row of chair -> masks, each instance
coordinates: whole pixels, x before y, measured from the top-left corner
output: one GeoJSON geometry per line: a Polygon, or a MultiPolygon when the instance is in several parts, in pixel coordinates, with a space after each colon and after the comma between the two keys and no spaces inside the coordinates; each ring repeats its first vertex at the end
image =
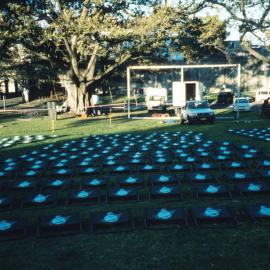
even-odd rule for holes
{"type": "Polygon", "coordinates": [[[22,168],[26,168],[34,170],[40,170],[48,168],[53,169],[51,168],[72,167],[79,168],[88,166],[107,167],[112,167],[118,165],[135,165],[158,164],[172,164],[177,162],[192,163],[197,163],[202,161],[215,162],[221,162],[233,160],[237,160],[241,161],[270,159],[269,157],[256,153],[250,153],[252,152],[238,154],[230,151],[225,151],[217,153],[209,151],[203,151],[195,153],[181,152],[170,155],[171,154],[158,154],[155,156],[148,156],[139,154],[135,154],[131,157],[127,156],[111,155],[106,156],[100,154],[98,158],[90,155],[86,157],[79,155],[67,157],[57,157],[53,160],[35,159],[34,158],[29,161],[16,161],[8,163],[2,163],[0,166],[0,170],[6,170],[7,167],[10,170],[14,170],[22,168]]]}
{"type": "MultiPolygon", "coordinates": [[[[112,171],[119,169],[120,171],[121,166],[125,167],[131,171],[133,170],[137,170],[147,165],[167,166],[174,165],[181,163],[188,169],[198,170],[203,169],[207,170],[226,169],[253,168],[261,168],[270,167],[270,159],[255,159],[253,156],[245,160],[238,159],[234,156],[235,157],[230,156],[218,157],[221,162],[218,162],[212,158],[205,160],[197,157],[191,156],[187,156],[177,159],[179,160],[165,157],[158,158],[157,160],[150,160],[142,158],[138,158],[130,160],[125,159],[123,160],[119,159],[115,159],[107,161],[100,162],[90,161],[86,159],[81,161],[80,160],[71,162],[66,160],[61,160],[52,164],[48,164],[44,163],[40,164],[30,164],[22,166],[16,165],[13,171],[50,171],[55,169],[68,168],[75,170],[79,170],[86,167],[95,167],[99,169],[99,170],[112,171]],[[19,169],[23,167],[23,169],[19,169]]],[[[2,171],[9,171],[6,166],[2,171]]]]}
{"type": "MultiPolygon", "coordinates": [[[[147,193],[143,194],[139,191],[145,187],[140,186],[138,187],[113,187],[109,188],[104,192],[98,189],[70,189],[65,199],[65,205],[82,204],[95,204],[103,201],[108,203],[115,202],[131,202],[142,201],[146,199],[152,200],[159,199],[172,199],[183,200],[185,192],[184,193],[180,185],[157,185],[150,188],[147,193]]],[[[197,199],[202,198],[226,198],[231,199],[233,194],[235,196],[266,195],[270,195],[270,183],[260,182],[247,182],[245,183],[240,183],[236,184],[232,187],[226,184],[219,184],[215,183],[207,184],[202,184],[195,186],[191,189],[197,199]]],[[[43,191],[41,192],[37,192],[29,193],[18,200],[16,196],[6,195],[0,195],[0,210],[5,210],[12,209],[16,201],[17,206],[24,207],[33,207],[56,206],[59,201],[56,191],[43,191]]]]}
{"type": "MultiPolygon", "coordinates": [[[[237,210],[227,206],[215,206],[211,205],[191,207],[187,209],[175,207],[153,208],[148,208],[144,209],[144,226],[147,228],[167,228],[173,226],[187,226],[193,224],[197,226],[236,226],[240,224],[239,220],[246,220],[247,217],[254,223],[270,221],[270,204],[260,204],[243,207],[237,210]]],[[[110,211],[104,211],[91,214],[87,226],[92,233],[101,233],[133,230],[135,226],[139,226],[139,218],[135,219],[129,210],[114,210],[110,211]]],[[[39,217],[36,227],[36,235],[39,237],[44,237],[68,234],[82,233],[83,229],[83,224],[79,213],[69,213],[71,214],[52,215],[39,217]]],[[[26,236],[28,226],[26,218],[0,218],[0,239],[6,239],[26,236]]]]}
{"type": "Polygon", "coordinates": [[[253,146],[247,145],[243,145],[239,147],[230,146],[218,146],[210,144],[202,144],[195,145],[192,143],[187,144],[183,144],[179,143],[179,145],[171,145],[169,144],[163,147],[161,144],[157,145],[150,146],[144,147],[141,149],[135,149],[130,146],[120,146],[116,148],[112,147],[99,148],[97,149],[93,147],[83,148],[75,148],[67,150],[63,150],[60,148],[53,149],[49,151],[39,151],[35,150],[27,154],[22,155],[16,159],[7,158],[4,162],[33,162],[37,160],[42,160],[50,162],[58,159],[65,158],[72,160],[78,158],[78,156],[83,157],[90,157],[94,159],[101,160],[102,157],[106,158],[113,157],[123,157],[133,159],[142,156],[146,158],[154,157],[155,158],[161,155],[166,156],[177,156],[182,153],[185,153],[191,155],[206,152],[217,155],[220,154],[238,154],[238,155],[250,153],[251,154],[261,154],[262,152],[257,149],[253,146]]]}
{"type": "Polygon", "coordinates": [[[202,171],[190,173],[186,173],[182,175],[174,174],[165,174],[167,173],[150,175],[146,179],[145,175],[137,175],[133,174],[125,176],[119,177],[94,176],[89,178],[84,178],[75,182],[73,179],[67,178],[52,178],[42,181],[32,178],[25,179],[14,181],[0,181],[0,190],[46,190],[69,189],[78,185],[82,188],[106,188],[110,185],[114,185],[130,187],[154,185],[164,185],[177,184],[184,182],[193,184],[225,182],[226,183],[232,183],[253,181],[266,182],[270,180],[270,169],[253,172],[246,170],[227,171],[219,175],[212,172],[208,172],[202,171]]]}
{"type": "Polygon", "coordinates": [[[30,178],[45,177],[43,178],[54,177],[68,177],[81,176],[102,175],[107,174],[108,176],[115,175],[122,175],[154,173],[181,173],[191,171],[198,173],[202,171],[214,171],[227,172],[241,170],[257,172],[266,177],[270,167],[270,160],[263,160],[256,162],[247,163],[247,162],[231,160],[232,161],[223,162],[219,164],[214,162],[203,162],[166,164],[156,165],[158,164],[134,165],[131,166],[125,165],[107,166],[103,167],[91,166],[87,166],[79,168],[65,167],[60,168],[44,169],[35,170],[33,169],[24,169],[11,171],[9,170],[0,171],[0,179],[30,178]]]}
{"type": "Polygon", "coordinates": [[[270,129],[268,128],[264,128],[260,129],[256,128],[252,129],[234,129],[230,128],[232,129],[227,130],[231,133],[242,136],[247,137],[254,139],[262,140],[266,142],[269,142],[270,140],[270,129]]]}

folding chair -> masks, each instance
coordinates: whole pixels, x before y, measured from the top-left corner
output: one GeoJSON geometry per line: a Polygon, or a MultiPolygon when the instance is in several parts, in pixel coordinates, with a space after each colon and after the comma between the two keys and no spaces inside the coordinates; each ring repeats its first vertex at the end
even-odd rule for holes
{"type": "Polygon", "coordinates": [[[170,172],[184,172],[189,171],[191,170],[191,166],[186,164],[177,163],[173,165],[170,165],[168,168],[169,173],[170,172]]]}
{"type": "Polygon", "coordinates": [[[212,162],[199,162],[201,163],[196,163],[193,165],[195,170],[217,170],[218,168],[217,164],[216,164],[212,162]]]}
{"type": "Polygon", "coordinates": [[[218,146],[224,147],[222,146],[228,147],[232,147],[230,148],[234,147],[234,144],[232,142],[228,141],[224,140],[226,141],[222,141],[218,143],[218,146]]]}
{"type": "Polygon", "coordinates": [[[50,170],[49,174],[50,176],[59,177],[70,177],[74,175],[74,170],[72,168],[64,167],[63,168],[55,169],[50,170]]]}
{"type": "Polygon", "coordinates": [[[156,156],[152,157],[152,159],[153,163],[158,165],[159,164],[170,164],[172,163],[172,159],[171,157],[166,155],[167,156],[163,156],[164,155],[160,156],[156,156]]]}
{"type": "Polygon", "coordinates": [[[149,208],[145,209],[144,213],[144,219],[145,227],[148,228],[166,228],[174,226],[187,226],[188,224],[187,215],[184,209],[182,208],[173,208],[169,207],[171,208],[149,208]]]}
{"type": "Polygon", "coordinates": [[[182,162],[188,164],[192,164],[198,162],[198,158],[196,156],[192,156],[190,155],[186,157],[181,159],[182,162]]]}
{"type": "Polygon", "coordinates": [[[80,159],[75,162],[75,164],[76,168],[87,167],[89,167],[94,166],[94,162],[92,158],[88,157],[85,157],[87,158],[80,159]]]}
{"type": "Polygon", "coordinates": [[[121,166],[122,165],[120,159],[117,158],[109,159],[108,160],[103,158],[102,161],[99,162],[99,164],[102,164],[103,168],[106,168],[106,170],[111,171],[112,171],[116,168],[121,166]]]}
{"type": "Polygon", "coordinates": [[[17,175],[17,169],[16,169],[13,167],[8,167],[0,169],[0,180],[4,179],[15,178],[17,175]]]}
{"type": "Polygon", "coordinates": [[[81,189],[79,190],[71,190],[68,195],[68,197],[66,203],[67,205],[75,203],[96,203],[100,202],[100,192],[96,189],[87,189],[81,190],[81,189]]]}
{"type": "Polygon", "coordinates": [[[252,222],[257,223],[269,224],[270,218],[270,205],[268,204],[260,204],[256,205],[246,206],[244,209],[248,216],[252,221],[252,222]]]}
{"type": "Polygon", "coordinates": [[[110,202],[129,201],[139,201],[139,193],[137,188],[133,187],[115,187],[113,188],[109,188],[107,192],[106,198],[106,202],[110,202]]]}
{"type": "Polygon", "coordinates": [[[109,182],[109,178],[105,177],[91,177],[93,178],[83,179],[83,180],[80,187],[82,189],[94,189],[99,188],[97,189],[103,188],[107,188],[109,182]]]}
{"type": "Polygon", "coordinates": [[[194,187],[197,199],[200,198],[232,198],[232,195],[229,189],[228,185],[224,184],[213,183],[209,184],[199,184],[194,187]]]}
{"type": "Polygon", "coordinates": [[[248,151],[250,149],[255,149],[257,148],[253,146],[255,145],[242,144],[235,147],[237,148],[237,149],[243,152],[248,151]]]}
{"type": "Polygon", "coordinates": [[[206,183],[217,182],[216,176],[213,174],[208,172],[202,171],[198,171],[200,172],[193,173],[189,173],[185,175],[185,178],[191,182],[192,183],[206,183]]]}
{"type": "Polygon", "coordinates": [[[85,176],[97,175],[101,173],[101,169],[100,167],[96,167],[90,166],[92,167],[85,167],[77,168],[76,173],[80,176],[86,175],[85,176]]]}
{"type": "Polygon", "coordinates": [[[26,178],[24,177],[30,178],[34,177],[39,178],[37,177],[42,177],[42,176],[44,172],[44,168],[40,165],[31,165],[31,167],[28,169],[26,165],[26,168],[21,168],[23,169],[18,170],[18,175],[19,177],[23,177],[26,178]],[[33,167],[35,168],[30,168],[33,167]]]}
{"type": "Polygon", "coordinates": [[[155,174],[157,175],[153,175],[149,176],[150,181],[152,185],[161,185],[178,184],[180,182],[178,177],[176,175],[170,174],[155,174]]]}
{"type": "Polygon", "coordinates": [[[8,195],[4,195],[0,194],[0,211],[5,210],[9,210],[13,208],[13,201],[14,203],[13,197],[8,195]]]}
{"type": "Polygon", "coordinates": [[[131,175],[129,176],[122,176],[117,178],[117,182],[120,187],[130,186],[142,187],[142,189],[145,185],[145,180],[143,175],[131,175]]]}
{"type": "Polygon", "coordinates": [[[117,165],[119,166],[114,166],[108,170],[110,172],[116,174],[129,174],[131,172],[131,168],[127,165],[123,166],[125,165],[117,165]]]}
{"type": "Polygon", "coordinates": [[[236,160],[235,161],[231,161],[225,162],[221,164],[221,168],[225,170],[236,170],[247,169],[248,167],[246,163],[242,161],[236,160]]]}
{"type": "Polygon", "coordinates": [[[47,237],[61,235],[66,235],[77,234],[82,233],[82,225],[80,217],[80,215],[76,213],[77,214],[75,214],[52,215],[39,217],[38,225],[37,230],[37,236],[40,237],[47,237]]]}
{"type": "Polygon", "coordinates": [[[239,158],[246,160],[253,160],[258,158],[258,153],[246,152],[244,153],[239,154],[239,158]]]}
{"type": "Polygon", "coordinates": [[[51,164],[50,168],[54,169],[69,168],[72,166],[72,163],[70,159],[69,158],[65,158],[65,159],[58,160],[56,161],[52,164],[51,164]]]}
{"type": "Polygon", "coordinates": [[[91,215],[90,220],[90,228],[92,233],[108,233],[117,232],[130,231],[134,229],[134,223],[133,218],[131,214],[128,210],[116,210],[114,211],[109,211],[96,213],[91,215]]]}
{"type": "Polygon", "coordinates": [[[147,173],[150,172],[148,173],[159,172],[160,170],[160,166],[155,165],[151,164],[146,164],[138,167],[138,171],[147,173]]]}
{"type": "Polygon", "coordinates": [[[50,179],[46,180],[42,187],[44,189],[56,190],[65,189],[69,189],[72,183],[70,179],[62,178],[53,178],[55,179],[50,179]]]}
{"type": "Polygon", "coordinates": [[[35,180],[31,179],[26,179],[28,180],[21,180],[17,181],[13,184],[12,189],[17,190],[34,190],[38,188],[39,186],[39,182],[35,180]]]}
{"type": "Polygon", "coordinates": [[[200,207],[194,207],[190,208],[190,210],[191,216],[193,221],[196,226],[221,226],[219,225],[226,226],[232,225],[234,226],[238,225],[238,221],[232,209],[226,206],[216,206],[208,205],[210,206],[200,207]]]}
{"type": "Polygon", "coordinates": [[[182,200],[183,199],[183,195],[181,189],[179,185],[163,185],[161,186],[152,186],[150,189],[149,196],[149,200],[154,199],[161,199],[165,198],[182,200]]]}
{"type": "Polygon", "coordinates": [[[40,193],[36,193],[25,196],[22,202],[22,207],[38,207],[51,206],[55,206],[57,202],[57,197],[55,193],[51,192],[44,192],[40,193]]]}
{"type": "Polygon", "coordinates": [[[236,191],[240,193],[240,195],[244,196],[249,195],[259,195],[270,194],[270,185],[269,183],[261,182],[248,182],[246,183],[240,183],[236,184],[235,189],[236,187],[236,191]]]}
{"type": "Polygon", "coordinates": [[[226,154],[222,153],[218,153],[217,155],[212,156],[213,161],[222,162],[231,161],[233,159],[233,155],[226,154]]]}
{"type": "Polygon", "coordinates": [[[198,152],[197,151],[196,156],[198,159],[207,158],[211,158],[213,155],[214,154],[213,151],[208,151],[206,150],[202,152],[198,152]]]}
{"type": "Polygon", "coordinates": [[[228,171],[223,174],[223,177],[227,180],[232,182],[233,183],[239,181],[251,181],[255,180],[255,176],[248,172],[249,171],[244,171],[237,170],[233,171],[228,171]]]}
{"type": "Polygon", "coordinates": [[[256,164],[258,168],[264,168],[264,169],[268,168],[269,170],[270,166],[270,158],[268,159],[264,159],[257,162],[256,164]]]}
{"type": "Polygon", "coordinates": [[[0,180],[4,179],[8,177],[8,173],[3,170],[0,169],[0,180]]]}
{"type": "Polygon", "coordinates": [[[0,218],[0,239],[3,240],[8,240],[22,238],[26,236],[27,222],[25,218],[0,218]]]}
{"type": "Polygon", "coordinates": [[[260,177],[264,180],[270,180],[270,169],[265,169],[267,170],[261,170],[259,171],[260,177]]]}

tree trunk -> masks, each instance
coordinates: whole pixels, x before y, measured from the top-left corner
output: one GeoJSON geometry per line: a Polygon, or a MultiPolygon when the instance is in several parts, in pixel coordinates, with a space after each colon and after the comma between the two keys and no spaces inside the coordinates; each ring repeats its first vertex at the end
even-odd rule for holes
{"type": "Polygon", "coordinates": [[[68,106],[71,112],[76,113],[77,115],[78,107],[78,92],[77,88],[75,84],[69,81],[67,82],[65,82],[65,87],[67,91],[67,100],[68,106]]]}
{"type": "Polygon", "coordinates": [[[83,82],[81,82],[77,90],[78,92],[78,106],[77,113],[79,114],[83,112],[86,112],[89,105],[88,95],[86,87],[86,84],[83,82]]]}
{"type": "Polygon", "coordinates": [[[89,92],[88,89],[90,87],[87,87],[85,82],[76,83],[72,81],[68,75],[65,75],[59,78],[62,80],[62,84],[65,88],[67,92],[67,104],[71,112],[75,113],[76,114],[80,114],[84,112],[87,112],[87,109],[90,105],[90,101],[92,94],[92,88],[89,92]]]}

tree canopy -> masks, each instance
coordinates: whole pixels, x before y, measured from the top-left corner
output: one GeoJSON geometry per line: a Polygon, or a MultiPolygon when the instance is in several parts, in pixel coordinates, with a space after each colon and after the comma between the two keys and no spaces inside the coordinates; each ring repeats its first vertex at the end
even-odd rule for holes
{"type": "Polygon", "coordinates": [[[171,8],[160,5],[159,1],[145,1],[137,0],[121,1],[117,0],[103,1],[97,0],[93,1],[87,0],[78,1],[72,0],[26,0],[24,1],[9,1],[3,4],[0,21],[3,40],[0,45],[5,53],[5,58],[14,58],[14,50],[11,45],[21,44],[20,59],[22,63],[29,56],[31,60],[36,59],[45,65],[49,63],[50,69],[63,74],[75,85],[75,98],[71,101],[74,110],[87,106],[88,95],[91,91],[91,87],[98,81],[125,62],[129,60],[138,58],[146,50],[157,50],[165,40],[172,25],[172,21],[179,20],[171,8]]]}
{"type": "Polygon", "coordinates": [[[179,51],[181,51],[184,56],[185,60],[190,63],[199,62],[213,61],[213,58],[217,58],[218,55],[221,55],[224,59],[227,55],[225,46],[226,30],[226,23],[222,21],[216,16],[208,16],[210,15],[202,17],[193,17],[188,20],[184,25],[185,26],[183,29],[183,25],[179,25],[177,31],[178,34],[176,40],[175,44],[179,51]]]}
{"type": "Polygon", "coordinates": [[[68,92],[69,104],[74,112],[89,106],[90,97],[98,83],[105,78],[113,71],[122,65],[131,61],[141,61],[145,55],[163,56],[160,49],[168,46],[168,40],[175,40],[179,49],[182,50],[188,61],[197,61],[200,55],[210,55],[213,50],[223,52],[223,44],[225,32],[225,24],[216,17],[210,16],[200,19],[194,17],[197,12],[205,6],[205,1],[182,1],[176,8],[157,0],[105,0],[11,0],[1,2],[0,26],[1,38],[0,44],[3,66],[8,70],[16,69],[20,71],[22,77],[29,69],[32,75],[42,76],[44,73],[48,77],[54,78],[59,75],[69,82],[66,86],[68,92]]]}
{"type": "Polygon", "coordinates": [[[250,40],[253,38],[265,45],[270,53],[270,1],[260,0],[236,0],[232,1],[228,0],[207,0],[202,2],[206,5],[210,6],[214,8],[219,7],[228,14],[228,20],[235,24],[239,26],[240,39],[242,47],[251,55],[260,61],[270,64],[270,54],[265,54],[251,47],[252,43],[250,40]]]}

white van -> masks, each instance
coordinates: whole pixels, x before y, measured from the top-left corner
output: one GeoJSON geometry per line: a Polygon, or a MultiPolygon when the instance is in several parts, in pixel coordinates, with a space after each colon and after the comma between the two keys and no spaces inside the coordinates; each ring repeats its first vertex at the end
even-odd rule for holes
{"type": "Polygon", "coordinates": [[[258,90],[256,93],[256,102],[260,102],[262,103],[265,99],[270,98],[270,90],[258,90]]]}
{"type": "Polygon", "coordinates": [[[145,100],[148,111],[165,111],[167,106],[166,104],[168,98],[167,89],[163,88],[157,88],[147,87],[149,88],[144,88],[144,90],[145,100]]]}

